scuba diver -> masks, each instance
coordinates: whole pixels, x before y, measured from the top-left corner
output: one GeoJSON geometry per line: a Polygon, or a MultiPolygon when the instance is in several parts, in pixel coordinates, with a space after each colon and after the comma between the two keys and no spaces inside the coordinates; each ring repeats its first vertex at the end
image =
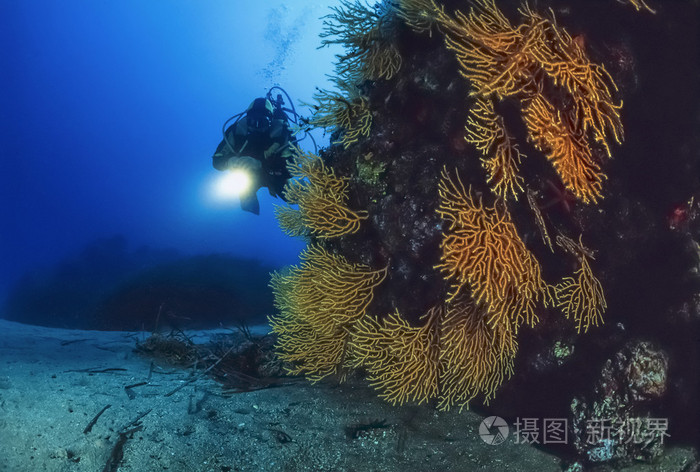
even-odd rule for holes
{"type": "Polygon", "coordinates": [[[218,146],[213,156],[213,167],[221,171],[241,171],[247,173],[251,181],[249,189],[239,195],[241,209],[259,215],[259,204],[256,193],[262,187],[267,187],[271,196],[280,197],[284,200],[283,189],[290,175],[286,165],[291,161],[297,141],[290,128],[290,118],[286,112],[292,113],[291,123],[297,124],[298,116],[289,95],[279,87],[272,87],[264,97],[256,98],[246,110],[232,117],[223,124],[223,139],[218,146]],[[292,108],[285,108],[281,93],[273,101],[271,92],[277,88],[285,94],[292,108]],[[231,120],[235,120],[227,129],[226,126],[231,120]]]}

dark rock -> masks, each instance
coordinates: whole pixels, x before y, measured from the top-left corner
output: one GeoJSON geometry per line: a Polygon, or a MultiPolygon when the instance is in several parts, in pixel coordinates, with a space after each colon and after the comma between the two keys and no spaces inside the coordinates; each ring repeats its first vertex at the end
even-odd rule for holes
{"type": "Polygon", "coordinates": [[[668,418],[659,414],[658,401],[666,394],[668,385],[668,355],[647,341],[635,341],[629,343],[605,363],[591,395],[574,398],[571,404],[573,419],[574,445],[578,453],[591,463],[608,461],[629,462],[635,460],[652,461],[661,455],[668,432],[668,418]]]}

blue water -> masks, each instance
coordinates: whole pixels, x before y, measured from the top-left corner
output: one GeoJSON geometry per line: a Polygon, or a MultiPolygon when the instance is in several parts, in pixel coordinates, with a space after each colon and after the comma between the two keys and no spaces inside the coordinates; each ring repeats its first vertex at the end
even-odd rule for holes
{"type": "Polygon", "coordinates": [[[322,16],[333,1],[323,1],[293,8],[278,0],[265,2],[219,1],[95,2],[31,0],[19,2],[0,2],[0,222],[0,296],[4,298],[11,286],[25,273],[77,257],[85,247],[99,239],[123,235],[132,249],[146,245],[156,249],[172,249],[186,255],[228,253],[279,266],[294,262],[304,243],[282,235],[273,216],[273,200],[261,189],[261,216],[241,212],[236,201],[221,201],[211,196],[210,187],[217,176],[210,159],[221,138],[223,122],[276,84],[284,87],[295,101],[310,101],[315,86],[325,86],[325,75],[332,70],[333,49],[317,49],[322,16]]]}

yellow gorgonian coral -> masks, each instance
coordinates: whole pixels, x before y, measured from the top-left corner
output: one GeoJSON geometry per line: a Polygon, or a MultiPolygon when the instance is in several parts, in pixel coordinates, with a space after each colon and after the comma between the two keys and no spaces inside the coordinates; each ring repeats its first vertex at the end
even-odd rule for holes
{"type": "Polygon", "coordinates": [[[397,13],[411,29],[418,33],[428,32],[429,35],[432,36],[432,28],[437,22],[438,11],[433,0],[399,0],[398,4],[397,13]]]}
{"type": "Polygon", "coordinates": [[[448,305],[439,304],[433,307],[422,317],[425,321],[422,326],[413,326],[397,312],[379,320],[370,316],[362,317],[352,326],[348,340],[350,350],[346,363],[348,367],[363,367],[367,372],[371,385],[381,392],[379,396],[394,404],[401,404],[411,401],[421,403],[437,397],[439,408],[445,410],[457,405],[462,408],[478,395],[483,395],[485,403],[492,399],[498,387],[513,374],[513,362],[517,349],[513,330],[501,325],[490,326],[488,322],[489,315],[485,307],[480,307],[467,295],[460,295],[448,305]]]}
{"type": "Polygon", "coordinates": [[[304,374],[314,382],[326,376],[339,373],[345,360],[348,328],[365,314],[367,307],[373,299],[374,288],[386,278],[386,269],[375,270],[360,264],[354,264],[317,246],[312,246],[300,255],[302,263],[283,272],[274,273],[270,282],[279,314],[270,318],[271,329],[278,335],[277,348],[280,358],[295,365],[290,372],[295,375],[304,374]]]}
{"type": "Polygon", "coordinates": [[[323,39],[322,46],[333,44],[340,44],[346,49],[345,54],[339,55],[336,69],[339,76],[344,77],[354,76],[359,72],[363,79],[375,80],[392,78],[401,67],[402,59],[400,54],[394,43],[394,32],[392,26],[396,12],[393,3],[386,2],[370,8],[358,1],[353,2],[342,0],[339,7],[331,7],[332,13],[324,18],[325,31],[320,35],[323,39]]]}
{"type": "Polygon", "coordinates": [[[505,333],[501,325],[490,326],[488,322],[488,312],[466,296],[460,296],[449,305],[441,327],[440,350],[440,392],[438,406],[444,410],[457,405],[461,408],[468,405],[473,398],[480,394],[484,396],[484,402],[489,403],[499,386],[513,374],[513,361],[518,347],[512,330],[507,328],[505,333]]]}
{"type": "Polygon", "coordinates": [[[525,105],[523,114],[529,133],[529,138],[538,149],[543,152],[552,163],[564,184],[574,195],[585,203],[595,202],[602,197],[602,182],[606,178],[599,166],[593,159],[589,145],[585,137],[573,129],[573,124],[542,96],[538,94],[525,105]]]}
{"type": "Polygon", "coordinates": [[[515,28],[496,6],[493,0],[477,0],[467,16],[457,10],[455,19],[440,10],[439,20],[446,32],[446,45],[454,50],[461,67],[460,71],[474,86],[473,95],[487,97],[494,94],[500,99],[537,89],[537,74],[541,71],[551,77],[555,85],[565,88],[571,95],[575,108],[573,114],[578,121],[577,125],[583,133],[591,131],[595,140],[600,143],[609,151],[607,140],[610,134],[617,143],[622,141],[623,131],[619,114],[620,104],[615,104],[611,94],[618,89],[603,66],[591,62],[582,48],[567,32],[553,21],[545,18],[535,12],[526,4],[519,10],[525,21],[515,28]]]}
{"type": "Polygon", "coordinates": [[[276,215],[283,230],[288,234],[295,236],[311,234],[319,238],[331,238],[356,232],[359,228],[360,222],[367,217],[366,212],[355,212],[347,207],[348,191],[346,179],[336,176],[334,170],[326,166],[320,157],[311,153],[303,153],[299,149],[288,168],[292,177],[285,186],[284,195],[288,203],[298,205],[299,209],[283,208],[275,208],[276,215]]]}
{"type": "Polygon", "coordinates": [[[481,160],[483,166],[487,173],[487,182],[495,194],[504,199],[510,196],[517,200],[518,193],[523,191],[523,178],[518,175],[518,169],[521,162],[521,155],[513,137],[507,131],[502,117],[495,113],[492,100],[478,99],[472,108],[468,119],[466,140],[476,146],[483,156],[481,160]]]}
{"type": "Polygon", "coordinates": [[[288,372],[293,375],[305,374],[313,381],[317,381],[327,376],[339,373],[345,351],[347,332],[340,327],[327,326],[323,329],[319,329],[308,319],[301,316],[304,304],[295,293],[299,286],[304,284],[304,277],[298,268],[292,268],[283,273],[272,273],[271,284],[275,298],[275,305],[280,313],[270,318],[270,324],[272,331],[278,334],[276,349],[282,359],[291,363],[293,367],[288,372]]]}
{"type": "Polygon", "coordinates": [[[443,7],[438,8],[438,19],[441,29],[445,31],[445,39],[447,47],[453,50],[461,67],[459,71],[471,84],[473,88],[471,95],[482,97],[494,96],[499,99],[517,94],[533,82],[537,63],[531,52],[542,47],[546,22],[541,20],[515,27],[509,21],[496,6],[493,0],[475,0],[473,7],[467,15],[457,10],[454,18],[446,14],[443,7]]]}
{"type": "Polygon", "coordinates": [[[626,4],[630,4],[635,7],[636,10],[639,11],[643,9],[648,11],[653,14],[657,12],[649,6],[645,1],[646,0],[616,0],[620,3],[626,4]]]}
{"type": "Polygon", "coordinates": [[[331,8],[333,12],[324,18],[324,31],[321,35],[323,46],[334,44],[341,45],[345,50],[344,54],[337,55],[335,84],[339,87],[337,91],[318,90],[314,95],[315,105],[308,104],[313,110],[313,115],[308,121],[308,125],[326,128],[329,132],[341,131],[340,138],[335,142],[347,148],[364,137],[368,137],[372,123],[372,115],[368,105],[368,99],[359,92],[361,84],[367,80],[391,79],[401,67],[402,58],[395,44],[397,17],[397,6],[390,2],[381,3],[371,8],[358,1],[353,2],[342,0],[340,6],[331,8]]]}
{"type": "MultiPolygon", "coordinates": [[[[553,163],[567,188],[587,204],[602,197],[602,182],[605,176],[591,157],[590,138],[610,156],[610,141],[621,143],[624,134],[619,111],[623,105],[612,98],[618,88],[603,66],[590,61],[582,47],[552,19],[544,18],[525,4],[519,9],[524,22],[514,27],[492,0],[475,0],[473,8],[466,15],[457,11],[454,17],[446,14],[443,7],[436,8],[438,23],[445,33],[447,47],[455,52],[463,76],[471,82],[471,94],[479,98],[472,114],[471,125],[478,124],[467,137],[484,153],[490,149],[484,163],[489,173],[489,182],[496,193],[502,195],[513,192],[518,183],[516,175],[519,155],[514,153],[512,145],[493,146],[493,138],[500,127],[489,111],[484,109],[484,99],[519,98],[525,105],[523,114],[532,140],[553,163]],[[568,95],[572,105],[566,109],[559,109],[543,93],[545,80],[568,95]]],[[[501,140],[510,142],[509,136],[503,131],[501,140]]]]}
{"type": "Polygon", "coordinates": [[[561,309],[567,318],[572,318],[576,324],[577,332],[587,332],[591,325],[596,326],[603,323],[603,314],[607,307],[603,289],[601,283],[594,275],[589,265],[587,252],[581,240],[577,244],[567,238],[557,237],[557,243],[576,256],[580,262],[580,267],[572,277],[565,277],[555,288],[557,306],[561,309]]]}
{"type": "Polygon", "coordinates": [[[527,7],[523,7],[522,11],[530,23],[544,22],[545,46],[531,49],[530,53],[537,61],[539,67],[553,80],[555,85],[562,87],[569,93],[573,102],[573,108],[569,113],[572,124],[572,134],[583,135],[590,132],[596,142],[603,146],[609,156],[610,155],[609,138],[620,144],[623,138],[623,128],[619,112],[623,103],[615,104],[612,94],[617,91],[617,87],[604,66],[591,62],[583,49],[568,33],[553,22],[544,19],[527,7]]]}
{"type": "Polygon", "coordinates": [[[549,235],[541,210],[536,200],[535,193],[529,189],[526,193],[527,197],[528,205],[533,214],[535,222],[537,226],[543,243],[554,253],[554,250],[551,239],[549,235]]]}
{"type": "Polygon", "coordinates": [[[372,122],[372,115],[369,109],[367,98],[359,94],[356,89],[339,86],[341,91],[334,91],[318,90],[313,97],[317,101],[317,105],[305,104],[314,110],[313,115],[308,121],[308,125],[324,128],[333,134],[337,130],[342,133],[335,144],[340,144],[347,148],[361,139],[369,136],[372,122]]]}
{"type": "Polygon", "coordinates": [[[465,189],[457,174],[454,179],[443,169],[439,188],[440,204],[437,211],[449,224],[443,235],[441,262],[437,267],[442,270],[446,279],[452,281],[452,290],[448,302],[453,300],[461,291],[470,290],[476,302],[485,304],[490,314],[489,325],[501,324],[505,333],[511,328],[516,331],[523,322],[532,326],[536,323],[535,306],[539,300],[549,301],[549,289],[541,276],[540,265],[521,240],[505,206],[486,207],[479,199],[473,198],[470,192],[465,189]]]}
{"type": "MultiPolygon", "coordinates": [[[[507,98],[520,104],[529,139],[549,160],[567,188],[584,202],[596,202],[602,195],[604,176],[591,148],[602,147],[610,154],[609,144],[623,139],[619,105],[612,100],[617,88],[603,67],[590,62],[582,48],[554,20],[537,14],[525,4],[520,8],[521,24],[510,23],[492,0],[472,0],[470,13],[449,15],[431,0],[400,0],[382,3],[372,10],[357,2],[344,1],[326,21],[325,44],[338,43],[347,47],[337,66],[339,93],[319,91],[312,124],[341,132],[338,142],[346,148],[369,134],[372,118],[367,97],[359,95],[357,84],[366,79],[392,78],[400,65],[387,32],[398,16],[414,31],[432,33],[433,27],[445,34],[447,46],[456,53],[461,75],[469,80],[474,105],[469,114],[465,138],[479,150],[489,186],[497,198],[477,194],[443,168],[438,188],[438,214],[444,221],[438,267],[449,286],[448,293],[431,300],[433,306],[415,326],[397,310],[380,319],[367,312],[377,287],[386,278],[388,268],[377,270],[351,262],[316,245],[303,252],[301,265],[273,275],[272,286],[279,315],[270,318],[281,359],[291,363],[292,374],[303,374],[315,381],[332,374],[344,375],[349,369],[362,368],[381,397],[395,404],[436,400],[441,409],[466,406],[478,395],[487,403],[513,373],[519,327],[538,323],[537,308],[553,303],[576,322],[578,332],[600,323],[606,306],[601,283],[593,276],[585,248],[557,237],[558,244],[581,260],[580,269],[553,288],[543,281],[540,265],[519,235],[508,207],[526,185],[519,173],[522,158],[514,137],[507,129],[498,102],[507,98]]],[[[320,239],[355,233],[368,214],[349,209],[348,180],[336,176],[320,157],[299,152],[290,168],[293,177],[285,191],[286,198],[300,209],[282,208],[276,214],[287,233],[320,239]]],[[[544,244],[553,250],[545,218],[531,188],[526,195],[544,244]]],[[[341,156],[345,164],[358,157],[345,151],[341,156]]],[[[387,289],[395,296],[395,284],[387,289]]],[[[354,247],[355,241],[339,247],[354,247]]]]}
{"type": "Polygon", "coordinates": [[[308,237],[310,233],[310,229],[306,224],[303,218],[300,210],[287,206],[283,206],[274,204],[274,215],[284,233],[290,236],[304,238],[308,237]]]}
{"type": "Polygon", "coordinates": [[[354,325],[350,340],[351,348],[351,361],[353,366],[363,366],[368,372],[370,383],[381,392],[379,396],[395,404],[410,401],[421,403],[436,396],[438,391],[439,328],[443,309],[436,305],[425,316],[425,325],[418,327],[413,327],[396,311],[380,321],[370,317],[364,317],[354,325]]]}

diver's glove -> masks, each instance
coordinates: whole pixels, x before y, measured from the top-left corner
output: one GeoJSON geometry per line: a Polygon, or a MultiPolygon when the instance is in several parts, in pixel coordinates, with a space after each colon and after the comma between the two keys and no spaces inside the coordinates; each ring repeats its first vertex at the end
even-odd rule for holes
{"type": "Polygon", "coordinates": [[[244,170],[251,173],[256,173],[262,170],[262,164],[260,161],[249,156],[241,156],[239,157],[235,157],[229,158],[227,166],[229,170],[244,170]]]}

